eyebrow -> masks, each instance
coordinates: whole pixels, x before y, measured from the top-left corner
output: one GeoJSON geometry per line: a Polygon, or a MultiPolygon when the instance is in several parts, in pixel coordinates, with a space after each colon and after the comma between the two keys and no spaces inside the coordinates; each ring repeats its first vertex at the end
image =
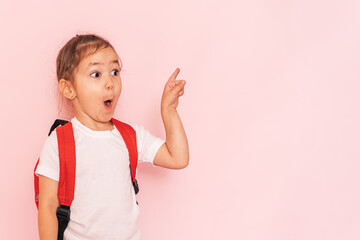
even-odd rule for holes
{"type": "MultiPolygon", "coordinates": [[[[88,69],[90,66],[99,65],[103,65],[103,63],[95,62],[91,62],[88,64],[88,69]]],[[[120,67],[119,61],[118,60],[114,60],[110,63],[117,63],[120,67]]]]}

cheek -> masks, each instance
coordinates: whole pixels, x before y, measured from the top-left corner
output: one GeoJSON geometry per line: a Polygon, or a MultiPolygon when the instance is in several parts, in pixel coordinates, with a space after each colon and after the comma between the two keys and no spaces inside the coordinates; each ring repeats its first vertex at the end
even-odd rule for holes
{"type": "Polygon", "coordinates": [[[116,86],[116,91],[118,95],[120,95],[122,90],[122,82],[120,81],[116,84],[115,88],[116,86]]]}
{"type": "Polygon", "coordinates": [[[79,97],[81,97],[85,99],[90,102],[95,100],[97,99],[93,97],[95,97],[100,94],[101,94],[100,88],[96,84],[92,84],[91,82],[86,83],[88,84],[83,84],[79,89],[78,93],[79,97]]]}

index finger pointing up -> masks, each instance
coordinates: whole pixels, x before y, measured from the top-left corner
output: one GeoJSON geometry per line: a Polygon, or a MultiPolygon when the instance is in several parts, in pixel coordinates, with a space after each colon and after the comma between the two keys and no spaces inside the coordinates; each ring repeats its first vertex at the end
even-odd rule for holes
{"type": "Polygon", "coordinates": [[[175,81],[178,74],[180,70],[181,69],[177,68],[176,69],[172,75],[170,77],[168,81],[168,82],[172,82],[175,81]]]}

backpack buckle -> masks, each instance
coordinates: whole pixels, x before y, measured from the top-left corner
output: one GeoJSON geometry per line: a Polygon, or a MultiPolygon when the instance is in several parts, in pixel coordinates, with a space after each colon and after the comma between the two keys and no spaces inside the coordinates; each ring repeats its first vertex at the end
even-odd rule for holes
{"type": "Polygon", "coordinates": [[[66,229],[70,219],[70,207],[65,205],[60,205],[57,209],[56,213],[58,221],[58,240],[63,240],[63,237],[65,230],[66,229]]]}
{"type": "Polygon", "coordinates": [[[70,220],[70,209],[68,209],[66,208],[70,208],[62,205],[58,207],[56,213],[57,217],[59,221],[64,220],[67,222],[70,220]]]}
{"type": "Polygon", "coordinates": [[[136,178],[135,181],[131,182],[133,183],[134,191],[135,189],[135,193],[136,195],[139,191],[139,187],[136,178]]]}

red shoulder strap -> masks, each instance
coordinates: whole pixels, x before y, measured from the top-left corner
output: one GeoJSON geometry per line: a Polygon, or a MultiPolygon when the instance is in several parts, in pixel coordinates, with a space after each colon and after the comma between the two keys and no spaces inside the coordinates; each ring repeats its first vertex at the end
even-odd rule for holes
{"type": "Polygon", "coordinates": [[[136,171],[138,160],[137,144],[136,139],[136,131],[129,125],[113,118],[111,120],[112,124],[113,123],[120,133],[125,143],[129,153],[130,165],[132,181],[136,183],[136,171]]]}
{"type": "Polygon", "coordinates": [[[35,166],[34,171],[34,184],[35,198],[35,202],[38,209],[39,192],[39,178],[35,173],[36,170],[39,163],[40,158],[38,158],[38,159],[35,166]]]}
{"type": "MultiPolygon", "coordinates": [[[[70,122],[62,126],[56,128],[58,145],[59,153],[59,163],[60,171],[58,191],[58,196],[60,205],[70,206],[73,200],[74,196],[75,181],[76,165],[76,159],[75,144],[72,125],[70,122]]],[[[34,182],[35,198],[35,202],[38,209],[39,189],[39,177],[35,174],[40,158],[38,158],[34,170],[34,182]]]]}
{"type": "Polygon", "coordinates": [[[76,160],[75,143],[72,125],[70,121],[68,123],[62,126],[56,128],[57,138],[58,142],[60,170],[59,179],[58,194],[58,198],[61,206],[62,205],[70,206],[74,198],[75,183],[76,165],[76,160]]]}

